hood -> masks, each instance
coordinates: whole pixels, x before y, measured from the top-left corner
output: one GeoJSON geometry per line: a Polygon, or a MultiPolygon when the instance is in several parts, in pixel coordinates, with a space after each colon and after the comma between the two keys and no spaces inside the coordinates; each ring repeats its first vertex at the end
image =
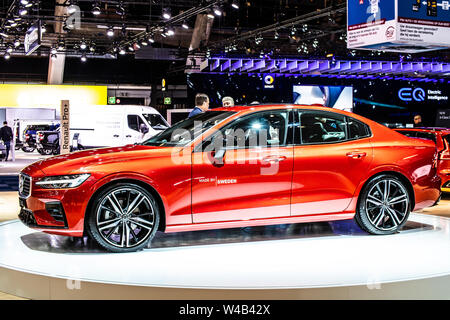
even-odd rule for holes
{"type": "Polygon", "coordinates": [[[143,160],[147,158],[154,158],[170,156],[174,149],[171,147],[160,147],[137,145],[128,145],[120,147],[111,147],[74,152],[66,155],[57,156],[36,162],[33,165],[37,167],[47,175],[51,175],[70,174],[76,172],[82,172],[86,169],[92,166],[111,165],[130,162],[134,160],[143,160]]]}

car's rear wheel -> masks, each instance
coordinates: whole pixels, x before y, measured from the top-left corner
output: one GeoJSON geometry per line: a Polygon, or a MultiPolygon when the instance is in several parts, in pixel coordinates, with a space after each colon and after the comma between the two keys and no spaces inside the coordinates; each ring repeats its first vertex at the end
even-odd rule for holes
{"type": "Polygon", "coordinates": [[[109,251],[116,252],[129,252],[141,250],[146,247],[157,231],[160,219],[158,206],[153,195],[139,185],[128,183],[120,183],[109,187],[102,191],[94,200],[94,204],[88,218],[87,228],[88,233],[97,243],[109,251]]]}
{"type": "Polygon", "coordinates": [[[411,209],[411,200],[408,190],[403,181],[394,175],[384,174],[373,178],[363,189],[360,196],[355,216],[355,220],[362,229],[372,234],[384,235],[398,232],[406,222],[409,216],[411,209]]]}

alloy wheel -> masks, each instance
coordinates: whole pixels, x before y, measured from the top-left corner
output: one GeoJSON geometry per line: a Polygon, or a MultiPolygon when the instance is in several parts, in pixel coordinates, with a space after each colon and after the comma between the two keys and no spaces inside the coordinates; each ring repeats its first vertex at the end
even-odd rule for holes
{"type": "Polygon", "coordinates": [[[154,229],[155,221],[155,209],[154,204],[149,197],[137,189],[129,188],[120,188],[110,192],[103,197],[96,213],[96,226],[99,233],[104,240],[113,246],[121,248],[131,248],[139,245],[148,239],[154,229]]]}
{"type": "Polygon", "coordinates": [[[405,187],[397,181],[392,179],[383,179],[372,186],[367,195],[365,208],[367,216],[371,224],[376,228],[382,231],[389,231],[394,230],[404,222],[408,215],[410,204],[409,196],[405,187]]]}

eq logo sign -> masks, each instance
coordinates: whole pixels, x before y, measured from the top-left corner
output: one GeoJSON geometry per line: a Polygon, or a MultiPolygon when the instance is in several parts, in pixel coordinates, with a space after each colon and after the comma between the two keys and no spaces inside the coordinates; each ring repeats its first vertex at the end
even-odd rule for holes
{"type": "Polygon", "coordinates": [[[412,101],[421,102],[425,101],[426,95],[425,90],[421,88],[417,88],[413,89],[414,88],[403,88],[399,90],[398,95],[401,100],[406,101],[412,101]]]}

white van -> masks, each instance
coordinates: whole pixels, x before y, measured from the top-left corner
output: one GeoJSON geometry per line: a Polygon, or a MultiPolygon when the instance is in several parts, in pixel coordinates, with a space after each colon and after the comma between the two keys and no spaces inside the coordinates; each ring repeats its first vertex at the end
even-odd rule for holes
{"type": "Polygon", "coordinates": [[[141,142],[149,138],[166,129],[170,126],[158,111],[151,107],[134,105],[96,105],[80,107],[78,106],[71,107],[70,114],[70,124],[71,142],[76,133],[78,136],[78,143],[87,148],[119,146],[141,142]]]}

